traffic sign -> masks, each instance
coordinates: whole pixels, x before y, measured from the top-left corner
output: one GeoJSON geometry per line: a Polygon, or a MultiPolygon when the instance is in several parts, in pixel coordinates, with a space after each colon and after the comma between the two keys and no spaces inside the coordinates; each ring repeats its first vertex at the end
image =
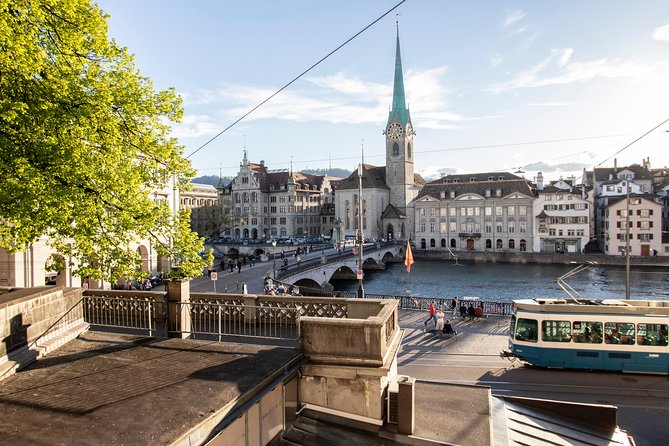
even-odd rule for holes
{"type": "Polygon", "coordinates": [[[363,271],[362,269],[358,269],[357,272],[357,278],[358,280],[363,278],[363,271]]]}
{"type": "Polygon", "coordinates": [[[210,274],[210,280],[215,281],[217,280],[217,272],[213,271],[210,274]]]}

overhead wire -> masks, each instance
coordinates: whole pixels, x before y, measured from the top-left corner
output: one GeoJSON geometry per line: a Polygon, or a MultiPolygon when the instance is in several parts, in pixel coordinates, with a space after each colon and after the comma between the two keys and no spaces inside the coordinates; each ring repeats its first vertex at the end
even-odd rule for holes
{"type": "Polygon", "coordinates": [[[659,124],[654,127],[625,146],[595,166],[595,167],[599,167],[607,161],[621,153],[628,148],[660,127],[669,121],[669,117],[659,124]]]}
{"type": "Polygon", "coordinates": [[[373,21],[344,42],[294,78],[268,97],[255,106],[250,110],[200,146],[185,158],[188,159],[212,142],[224,133],[276,96],[291,85],[346,45],[400,6],[408,0],[401,0],[394,6],[373,21]]]}

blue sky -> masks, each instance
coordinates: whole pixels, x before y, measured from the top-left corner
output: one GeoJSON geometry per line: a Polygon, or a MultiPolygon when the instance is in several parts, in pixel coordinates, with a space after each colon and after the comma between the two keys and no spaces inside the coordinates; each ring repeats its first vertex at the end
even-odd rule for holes
{"type": "MultiPolygon", "coordinates": [[[[415,169],[426,177],[443,174],[524,169],[529,179],[541,170],[548,179],[577,174],[600,163],[669,117],[669,2],[601,0],[579,1],[475,1],[409,0],[241,122],[192,155],[206,141],[399,2],[386,0],[325,2],[312,0],[246,1],[103,0],[97,3],[110,15],[110,35],[131,51],[142,74],[151,78],[158,89],[173,87],[184,97],[184,120],[173,128],[199,175],[235,175],[246,147],[250,161],[264,160],[270,169],[288,168],[292,158],[294,169],[336,167],[355,169],[363,146],[367,163],[382,165],[385,160],[384,128],[391,102],[395,47],[395,13],[399,13],[399,26],[407,98],[415,130],[415,169]]],[[[652,167],[669,166],[669,122],[616,156],[620,166],[650,157],[652,167]]],[[[613,157],[602,165],[613,166],[613,157]]]]}

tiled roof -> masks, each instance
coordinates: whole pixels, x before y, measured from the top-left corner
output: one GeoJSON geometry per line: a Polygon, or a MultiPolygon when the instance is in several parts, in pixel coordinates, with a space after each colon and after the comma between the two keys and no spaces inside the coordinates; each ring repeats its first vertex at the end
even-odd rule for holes
{"type": "MultiPolygon", "coordinates": [[[[385,166],[378,167],[367,164],[363,164],[362,185],[362,189],[388,189],[385,176],[386,172],[385,166]]],[[[344,179],[332,182],[336,190],[358,189],[359,183],[357,168],[350,176],[344,179]]]]}
{"type": "Polygon", "coordinates": [[[491,191],[492,198],[496,198],[496,190],[501,189],[503,198],[513,193],[518,192],[530,197],[534,197],[534,191],[529,181],[511,174],[506,173],[507,179],[510,175],[513,179],[476,181],[470,181],[470,178],[486,178],[496,175],[498,178],[502,174],[492,173],[485,173],[481,174],[455,175],[448,176],[426,184],[419,193],[416,199],[427,196],[440,200],[442,190],[446,193],[446,199],[450,199],[450,192],[455,191],[456,197],[469,193],[477,194],[485,198],[487,189],[491,191]],[[452,182],[454,178],[466,178],[467,181],[452,182]],[[450,184],[444,181],[450,179],[450,184]]]}
{"type": "Polygon", "coordinates": [[[389,203],[383,212],[381,218],[385,219],[392,218],[397,218],[401,219],[406,218],[406,214],[393,205],[389,203]]]}
{"type": "Polygon", "coordinates": [[[611,175],[614,179],[617,173],[624,170],[628,170],[634,173],[635,180],[647,180],[652,179],[652,175],[648,169],[638,164],[633,164],[629,166],[622,166],[615,168],[595,168],[594,170],[595,178],[597,182],[609,181],[611,175]]]}

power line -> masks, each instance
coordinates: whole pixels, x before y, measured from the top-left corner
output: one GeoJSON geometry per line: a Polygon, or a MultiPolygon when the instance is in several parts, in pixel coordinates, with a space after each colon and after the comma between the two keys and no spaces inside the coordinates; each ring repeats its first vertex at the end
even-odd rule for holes
{"type": "MultiPolygon", "coordinates": [[[[436,149],[419,151],[415,151],[415,154],[474,150],[494,148],[509,148],[528,145],[539,144],[546,144],[587,140],[609,138],[624,136],[628,134],[613,134],[611,135],[602,135],[578,137],[549,140],[543,140],[495,144],[457,147],[436,149]]],[[[352,156],[348,157],[342,157],[302,160],[293,161],[297,164],[329,161],[359,160],[359,156],[352,156]]],[[[374,158],[385,157],[385,154],[371,155],[367,154],[366,158],[374,158]]],[[[232,166],[224,166],[221,168],[232,169],[238,168],[237,164],[232,166]]],[[[196,169],[199,171],[212,170],[216,168],[204,168],[202,169],[196,169]]],[[[281,165],[281,162],[276,165],[281,165]]]]}
{"type": "Polygon", "coordinates": [[[405,2],[407,0],[402,0],[394,6],[347,40],[301,73],[254,107],[250,110],[207,141],[186,157],[188,159],[228,130],[244,119],[284,90],[321,63],[361,34],[374,25],[405,2]]]}
{"type": "Polygon", "coordinates": [[[654,127],[653,128],[637,138],[615,153],[606,159],[595,166],[595,167],[599,167],[600,166],[607,161],[614,157],[628,148],[652,132],[666,123],[669,122],[669,118],[667,118],[659,124],[654,127]]]}

